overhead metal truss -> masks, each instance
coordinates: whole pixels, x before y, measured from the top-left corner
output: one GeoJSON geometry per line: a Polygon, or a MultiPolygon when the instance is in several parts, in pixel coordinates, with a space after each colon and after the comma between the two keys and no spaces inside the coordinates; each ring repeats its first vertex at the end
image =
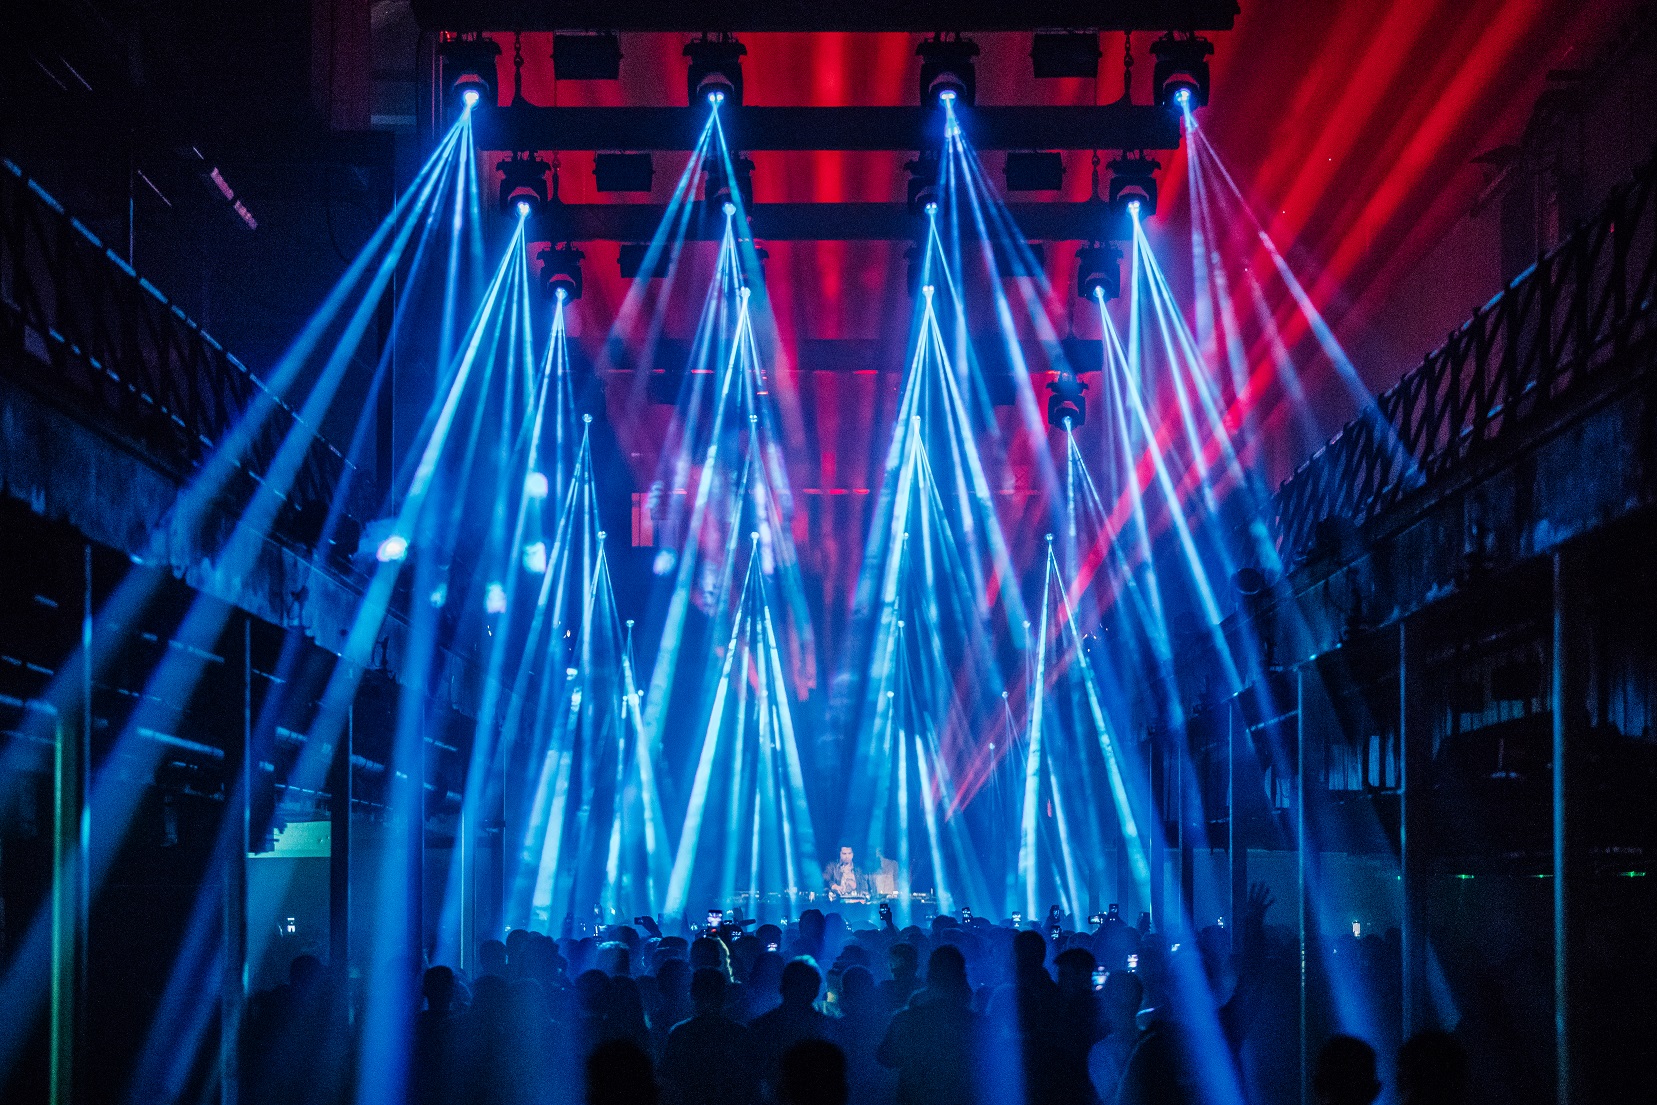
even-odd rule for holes
{"type": "MultiPolygon", "coordinates": [[[[635,150],[686,151],[696,148],[707,119],[707,107],[545,107],[514,105],[478,110],[474,123],[479,149],[505,151],[635,150]]],[[[745,151],[908,151],[937,147],[943,139],[943,113],[918,106],[835,107],[743,107],[722,108],[720,121],[730,148],[745,151]]],[[[1159,106],[1116,103],[1096,106],[979,106],[957,116],[966,139],[979,150],[1173,150],[1180,145],[1180,124],[1177,112],[1159,106]]]]}
{"type": "MultiPolygon", "coordinates": [[[[749,234],[762,241],[890,241],[913,240],[925,232],[924,220],[902,203],[760,203],[749,209],[749,234]]],[[[664,205],[616,203],[583,205],[557,204],[536,221],[531,238],[538,241],[650,241],[666,214],[664,205]]],[[[1094,240],[1124,240],[1128,233],[1126,218],[1103,201],[1059,203],[1015,203],[1007,206],[1016,224],[1029,239],[1045,241],[1094,240]]],[[[690,240],[717,240],[723,234],[724,216],[696,203],[684,234],[690,240]]]]}
{"type": "Polygon", "coordinates": [[[756,32],[854,32],[1015,31],[1041,27],[1111,31],[1194,31],[1231,29],[1239,10],[1237,0],[1029,0],[1017,4],[996,0],[897,0],[891,3],[809,3],[799,0],[705,0],[691,5],[678,0],[487,0],[414,0],[413,11],[421,27],[430,31],[524,31],[597,30],[643,32],[751,31],[756,32]]]}

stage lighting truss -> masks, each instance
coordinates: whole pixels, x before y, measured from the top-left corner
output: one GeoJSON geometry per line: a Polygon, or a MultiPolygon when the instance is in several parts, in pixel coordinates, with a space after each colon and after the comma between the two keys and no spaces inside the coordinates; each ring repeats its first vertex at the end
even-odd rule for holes
{"type": "Polygon", "coordinates": [[[559,33],[554,35],[552,57],[556,80],[618,80],[622,54],[618,36],[613,32],[589,34],[573,34],[559,33]]]}
{"type": "Polygon", "coordinates": [[[1085,393],[1087,386],[1073,371],[1059,370],[1048,386],[1050,393],[1047,409],[1048,425],[1054,429],[1073,430],[1084,424],[1086,413],[1085,393]]]}
{"type": "Polygon", "coordinates": [[[736,209],[733,196],[740,195],[744,210],[751,213],[754,202],[752,175],[754,162],[733,150],[730,154],[730,179],[727,178],[725,158],[718,152],[710,154],[706,158],[707,175],[704,191],[704,201],[710,210],[734,214],[736,209]]]}
{"type": "Polygon", "coordinates": [[[549,299],[555,300],[561,297],[567,302],[580,299],[583,289],[583,280],[581,264],[585,254],[572,244],[568,243],[560,246],[550,246],[540,251],[537,258],[542,263],[541,282],[549,299]]]}
{"type": "Polygon", "coordinates": [[[1210,90],[1210,74],[1207,59],[1215,50],[1210,41],[1194,34],[1178,35],[1172,32],[1153,42],[1150,50],[1156,59],[1153,70],[1153,84],[1157,105],[1194,109],[1208,104],[1210,90]]]}
{"type": "Polygon", "coordinates": [[[1116,299],[1121,295],[1121,278],[1120,265],[1122,257],[1120,250],[1109,244],[1096,243],[1079,248],[1077,256],[1077,291],[1080,298],[1091,301],[1116,299]]]}
{"type": "Polygon", "coordinates": [[[1056,191],[1062,187],[1064,168],[1063,155],[1054,151],[1013,151],[1008,153],[1005,168],[1005,178],[1008,191],[1056,191]]]}
{"type": "Polygon", "coordinates": [[[503,214],[534,218],[547,206],[549,196],[547,178],[552,166],[525,150],[501,160],[497,167],[502,176],[500,188],[500,204],[503,214]]]}
{"type": "Polygon", "coordinates": [[[1033,36],[1031,55],[1035,77],[1042,79],[1073,77],[1093,79],[1097,77],[1099,63],[1102,55],[1097,32],[1060,33],[1037,33],[1033,36]]]}
{"type": "Polygon", "coordinates": [[[907,186],[907,202],[911,214],[918,216],[927,214],[937,209],[939,195],[940,161],[937,151],[928,150],[919,152],[916,158],[906,163],[905,168],[909,175],[907,186]]]}
{"type": "Polygon", "coordinates": [[[733,106],[742,105],[743,79],[740,59],[748,52],[744,45],[728,34],[714,34],[692,41],[683,48],[683,54],[691,59],[687,76],[687,86],[690,104],[694,106],[710,102],[718,102],[733,106]]]}
{"type": "Polygon", "coordinates": [[[450,112],[458,113],[463,107],[495,106],[498,102],[498,77],[496,61],[501,52],[500,44],[481,34],[460,35],[440,44],[438,49],[442,62],[443,80],[450,112]]]}
{"type": "Polygon", "coordinates": [[[644,152],[636,153],[600,152],[594,156],[594,173],[597,190],[601,192],[648,192],[652,190],[654,169],[652,155],[644,152]]]}
{"type": "Polygon", "coordinates": [[[927,106],[935,106],[951,98],[957,107],[975,104],[976,83],[974,59],[980,52],[978,45],[971,40],[941,33],[919,44],[916,52],[922,59],[920,78],[921,103],[927,106]]]}
{"type": "Polygon", "coordinates": [[[1111,161],[1107,165],[1111,173],[1108,189],[1108,199],[1111,206],[1125,215],[1132,213],[1136,203],[1138,217],[1143,220],[1155,215],[1158,195],[1155,174],[1160,168],[1160,164],[1139,151],[1111,161]]]}

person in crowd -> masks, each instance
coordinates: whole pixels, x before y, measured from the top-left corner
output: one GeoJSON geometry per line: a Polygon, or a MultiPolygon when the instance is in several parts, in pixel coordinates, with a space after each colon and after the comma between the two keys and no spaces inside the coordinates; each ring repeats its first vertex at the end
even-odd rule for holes
{"type": "Polygon", "coordinates": [[[696,1013],[690,986],[694,974],[684,959],[669,959],[662,962],[655,973],[652,999],[647,1008],[655,1054],[662,1055],[671,1029],[696,1013]]]}
{"type": "Polygon", "coordinates": [[[1337,1035],[1330,1038],[1319,1051],[1312,1079],[1312,1089],[1320,1105],[1370,1105],[1379,1095],[1382,1088],[1376,1073],[1376,1053],[1366,1042],[1350,1035],[1337,1035]]]}
{"type": "Polygon", "coordinates": [[[659,1094],[650,1056],[630,1041],[618,1039],[606,1042],[595,1049],[585,1062],[586,1105],[657,1105],[659,1094]]]}
{"type": "Polygon", "coordinates": [[[959,948],[946,944],[934,949],[928,959],[926,987],[914,995],[904,1009],[896,1013],[875,1055],[879,1063],[897,1071],[896,1105],[975,1105],[980,1099],[980,1050],[983,1043],[982,1019],[971,1009],[972,991],[967,978],[966,960],[959,948]]]}
{"type": "Polygon", "coordinates": [[[876,989],[872,975],[866,967],[854,964],[845,971],[840,980],[839,1003],[840,1016],[834,1025],[836,1040],[843,1054],[850,1081],[850,1098],[853,1105],[877,1105],[890,1099],[893,1086],[891,1073],[877,1063],[876,1053],[891,1019],[891,1014],[883,998],[876,989]]]}
{"type": "Polygon", "coordinates": [[[781,955],[773,952],[762,952],[754,961],[746,983],[737,994],[728,997],[733,1016],[746,1025],[756,1018],[776,1008],[780,1002],[780,987],[785,961],[781,955]]]}
{"type": "Polygon", "coordinates": [[[1017,1071],[1026,1105],[1060,1105],[1060,1089],[1057,1082],[1060,992],[1044,965],[1048,950],[1046,937],[1034,930],[1018,931],[1012,941],[1012,982],[1000,988],[991,998],[990,1016],[1004,1044],[1014,1045],[1004,1056],[1017,1058],[1017,1071]]]}
{"type": "Polygon", "coordinates": [[[839,1047],[826,1040],[807,1039],[792,1046],[782,1055],[777,1097],[780,1105],[847,1105],[849,1090],[846,1058],[839,1047]]]}
{"type": "Polygon", "coordinates": [[[1063,1103],[1085,1103],[1093,1100],[1093,1092],[1088,1070],[1088,1054],[1102,1036],[1097,999],[1092,987],[1092,978],[1096,962],[1091,952],[1082,947],[1071,947],[1059,952],[1054,961],[1058,999],[1054,1009],[1052,1060],[1054,1065],[1049,1080],[1053,1101],[1063,1103]]]}
{"type": "Polygon", "coordinates": [[[1089,1077],[1098,1100],[1105,1105],[1115,1102],[1120,1081],[1139,1038],[1137,1016],[1143,994],[1143,987],[1136,975],[1124,968],[1108,972],[1098,1003],[1098,1015],[1102,1036],[1089,1051],[1088,1060],[1089,1077]]]}
{"type": "Polygon", "coordinates": [[[666,1105],[754,1105],[758,1095],[753,1039],[748,1029],[725,1014],[727,979],[714,968],[703,968],[693,973],[689,987],[694,1014],[671,1028],[662,1054],[661,1073],[666,1105]]]}
{"type": "Polygon", "coordinates": [[[482,942],[479,948],[479,964],[478,975],[483,976],[488,975],[505,979],[509,977],[509,959],[507,945],[498,940],[491,939],[482,942]]]}
{"type": "Polygon", "coordinates": [[[755,1061],[763,1084],[774,1097],[780,1074],[780,1059],[787,1050],[803,1040],[830,1040],[834,1034],[830,1019],[814,1007],[822,987],[822,974],[814,962],[805,956],[788,961],[783,969],[779,986],[781,1002],[776,1008],[753,1019],[749,1025],[753,1036],[755,1061]]]}
{"type": "Polygon", "coordinates": [[[920,988],[918,955],[916,945],[905,940],[891,945],[887,955],[888,970],[891,977],[880,982],[880,991],[889,1011],[894,1013],[907,1005],[914,992],[920,988]]]}

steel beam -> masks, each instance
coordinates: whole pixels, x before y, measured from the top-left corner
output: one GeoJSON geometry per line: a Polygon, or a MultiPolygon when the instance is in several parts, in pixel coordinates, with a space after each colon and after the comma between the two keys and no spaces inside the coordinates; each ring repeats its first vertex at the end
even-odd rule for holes
{"type": "Polygon", "coordinates": [[[429,31],[507,31],[602,30],[653,32],[749,31],[762,32],[845,31],[849,32],[1026,31],[1043,27],[1111,31],[1230,30],[1239,11],[1238,0],[1026,0],[1015,5],[992,0],[907,0],[878,4],[827,4],[788,0],[702,0],[694,5],[668,0],[637,0],[623,5],[610,0],[414,0],[413,11],[422,28],[429,31]]]}
{"type": "MultiPolygon", "coordinates": [[[[791,372],[821,372],[842,373],[877,372],[902,373],[909,363],[913,351],[876,339],[840,339],[802,338],[793,345],[786,369],[791,372]]],[[[638,350],[613,336],[606,344],[601,364],[595,366],[584,350],[571,346],[570,359],[579,372],[600,369],[607,373],[629,373],[646,369],[665,381],[661,392],[669,403],[677,398],[677,384],[690,367],[692,344],[686,340],[663,337],[653,346],[649,364],[639,363],[638,350]]],[[[1000,334],[978,334],[968,339],[974,353],[973,372],[991,388],[993,399],[1011,404],[1013,371],[1000,334]]],[[[1066,337],[1058,343],[1071,369],[1084,376],[1100,372],[1103,352],[1100,340],[1066,337]]],[[[1040,398],[1045,396],[1045,384],[1050,372],[1050,350],[1035,340],[1021,342],[1027,369],[1040,398]]]]}
{"type": "MultiPolygon", "coordinates": [[[[758,203],[751,209],[750,228],[753,238],[763,241],[915,241],[924,231],[924,220],[901,203],[758,203]]],[[[598,241],[649,242],[668,211],[662,205],[617,203],[586,205],[560,204],[551,212],[538,216],[531,232],[531,241],[598,241]]],[[[1102,202],[1056,203],[1018,203],[1007,205],[1013,221],[1030,241],[1127,240],[1127,222],[1102,202]]],[[[685,235],[692,240],[718,240],[723,234],[725,218],[696,204],[685,235]]]]}
{"type": "MultiPolygon", "coordinates": [[[[515,105],[478,110],[474,122],[476,144],[482,150],[641,150],[686,151],[695,149],[708,119],[706,107],[546,107],[515,105]]],[[[721,123],[729,148],[747,151],[908,151],[940,145],[945,118],[937,110],[913,106],[838,107],[749,107],[722,108],[721,123]]],[[[1117,104],[1089,106],[991,106],[962,110],[958,116],[965,137],[977,150],[1067,150],[1120,149],[1173,150],[1181,144],[1178,113],[1154,105],[1117,104]]]]}

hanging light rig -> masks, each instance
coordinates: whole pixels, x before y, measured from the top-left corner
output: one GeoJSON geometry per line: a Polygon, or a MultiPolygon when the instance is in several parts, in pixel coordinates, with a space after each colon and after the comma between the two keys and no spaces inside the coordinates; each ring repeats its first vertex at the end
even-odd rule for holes
{"type": "Polygon", "coordinates": [[[920,90],[922,104],[930,108],[952,102],[956,108],[975,104],[976,88],[975,66],[972,60],[981,52],[976,43],[957,34],[941,33],[923,42],[917,47],[917,55],[921,57],[920,90]]]}
{"type": "Polygon", "coordinates": [[[1155,175],[1161,165],[1141,151],[1125,152],[1122,157],[1110,161],[1108,165],[1111,175],[1108,187],[1108,202],[1113,210],[1124,216],[1147,219],[1156,213],[1158,193],[1155,175]]]}
{"type": "Polygon", "coordinates": [[[494,107],[498,102],[498,78],[496,61],[501,52],[499,44],[487,36],[477,33],[459,34],[439,44],[438,51],[442,65],[445,113],[453,119],[463,111],[481,107],[494,107]]]}
{"type": "Polygon", "coordinates": [[[1153,70],[1153,86],[1157,105],[1166,107],[1171,106],[1186,110],[1191,110],[1208,105],[1210,90],[1210,73],[1207,59],[1215,50],[1210,41],[1194,34],[1179,34],[1170,32],[1152,44],[1151,51],[1156,59],[1153,70]]]}
{"type": "Polygon", "coordinates": [[[548,300],[572,302],[581,297],[584,285],[581,263],[585,255],[569,240],[570,228],[559,194],[559,159],[555,152],[551,172],[551,194],[543,206],[540,221],[545,240],[551,243],[536,254],[541,263],[540,282],[548,300]]]}
{"type": "Polygon", "coordinates": [[[731,35],[720,33],[705,36],[686,44],[682,52],[690,61],[687,77],[688,100],[691,105],[728,103],[732,107],[741,106],[743,97],[743,77],[740,59],[747,53],[746,47],[731,35]]]}
{"type": "Polygon", "coordinates": [[[500,188],[500,205],[502,213],[523,218],[536,219],[542,215],[549,202],[547,179],[551,166],[528,151],[519,151],[500,161],[497,167],[502,176],[500,188]]]}

